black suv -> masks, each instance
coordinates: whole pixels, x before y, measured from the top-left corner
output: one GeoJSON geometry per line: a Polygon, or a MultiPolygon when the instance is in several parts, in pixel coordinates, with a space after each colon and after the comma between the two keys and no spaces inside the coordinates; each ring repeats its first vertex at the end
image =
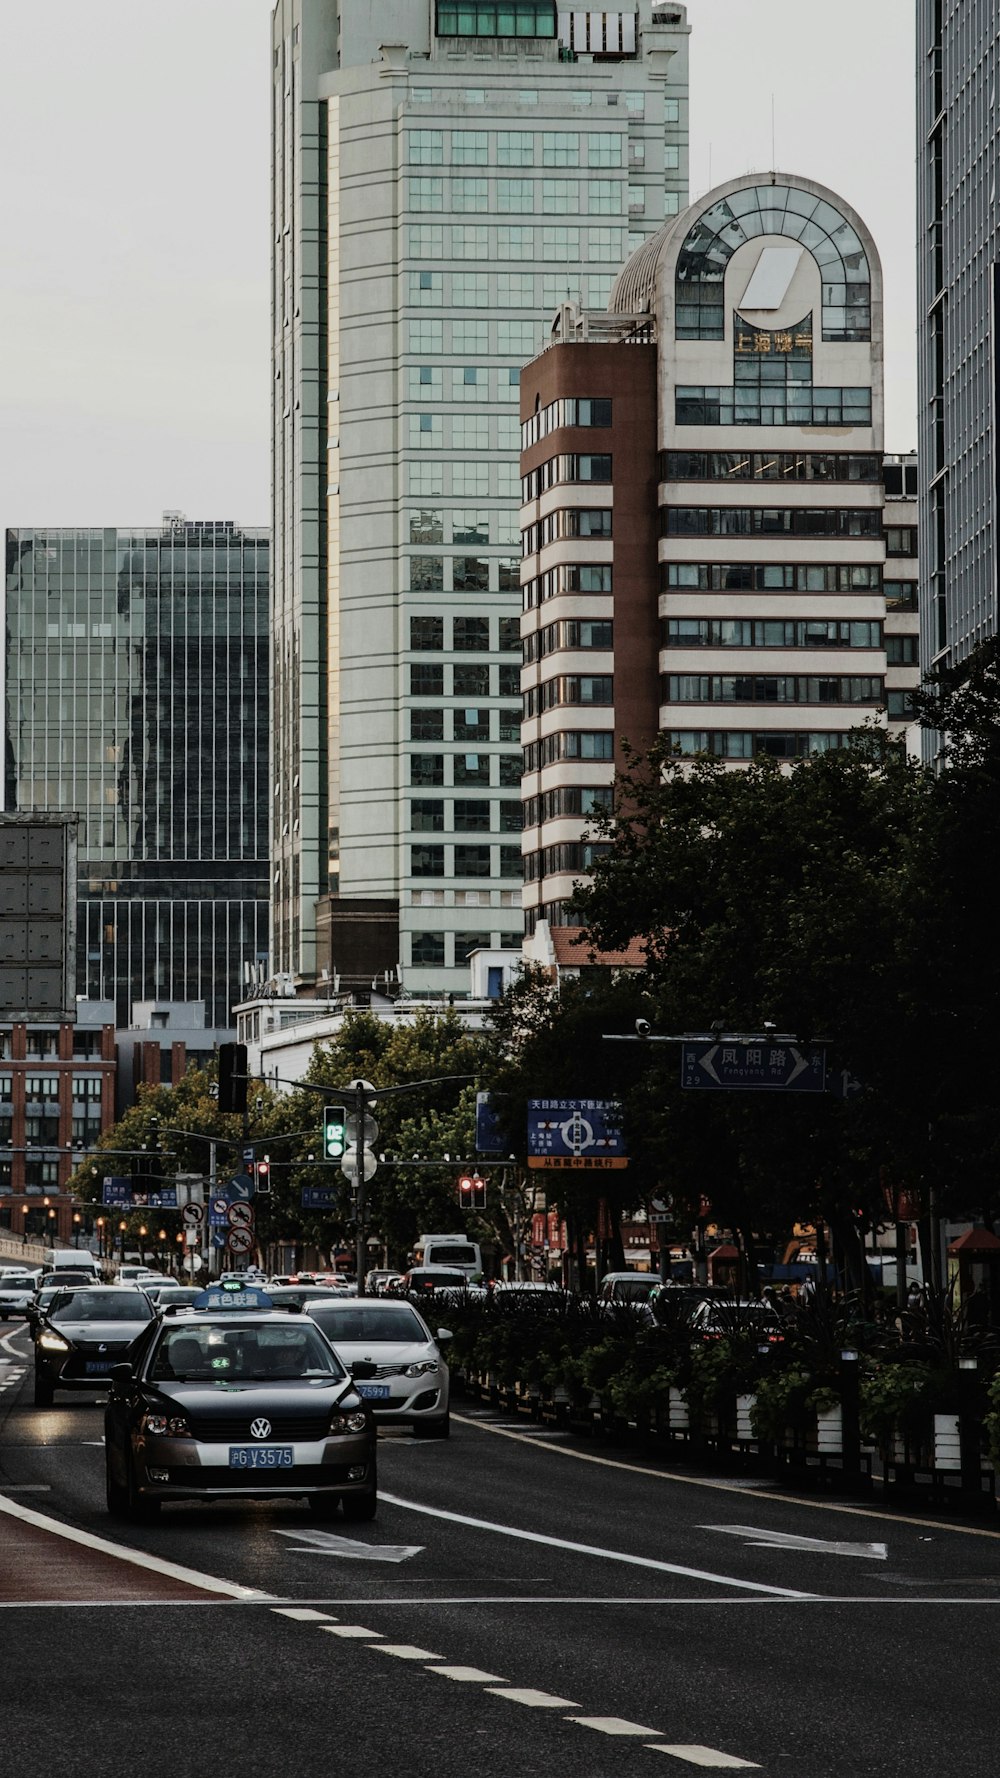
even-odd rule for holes
{"type": "Polygon", "coordinates": [[[46,1304],[43,1290],[34,1324],[34,1404],[40,1407],[51,1407],[55,1389],[70,1390],[106,1388],[114,1366],[127,1359],[135,1342],[153,1319],[153,1308],[143,1292],[127,1287],[92,1285],[56,1288],[46,1304]]]}
{"type": "Polygon", "coordinates": [[[163,1501],[305,1497],[316,1515],[328,1519],[341,1501],[346,1519],[371,1520],[377,1511],[376,1430],[372,1414],[327,1338],[298,1308],[276,1309],[265,1292],[228,1283],[207,1290],[188,1308],[167,1306],[134,1350],[129,1363],[115,1368],[105,1419],[107,1505],[111,1514],[140,1520],[154,1517],[163,1501]]]}

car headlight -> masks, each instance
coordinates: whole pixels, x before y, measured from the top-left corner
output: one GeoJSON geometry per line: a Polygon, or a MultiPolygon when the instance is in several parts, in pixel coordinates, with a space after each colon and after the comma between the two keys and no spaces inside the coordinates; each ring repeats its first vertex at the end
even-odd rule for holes
{"type": "Polygon", "coordinates": [[[38,1343],[44,1350],[66,1352],[71,1349],[68,1341],[54,1331],[47,1329],[41,1332],[38,1343]]]}
{"type": "Polygon", "coordinates": [[[189,1437],[193,1437],[189,1424],[183,1415],[170,1415],[148,1410],[142,1417],[142,1429],[148,1436],[189,1437]]]}
{"type": "Polygon", "coordinates": [[[414,1377],[436,1372],[439,1368],[436,1360],[426,1360],[413,1363],[405,1368],[404,1375],[414,1377]]]}
{"type": "Polygon", "coordinates": [[[365,1430],[368,1424],[366,1415],[360,1411],[344,1413],[335,1413],[331,1418],[329,1430],[329,1435],[334,1436],[352,1433],[356,1434],[365,1430]]]}

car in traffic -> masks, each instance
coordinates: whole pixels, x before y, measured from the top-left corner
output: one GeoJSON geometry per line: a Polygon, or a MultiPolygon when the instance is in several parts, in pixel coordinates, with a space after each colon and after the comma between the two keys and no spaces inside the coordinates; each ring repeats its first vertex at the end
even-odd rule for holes
{"type": "Polygon", "coordinates": [[[165,1277],[141,1278],[136,1282],[155,1305],[164,1297],[171,1301],[175,1299],[177,1292],[184,1288],[177,1279],[165,1277]]]}
{"type": "Polygon", "coordinates": [[[449,1371],[440,1347],[452,1338],[449,1329],[438,1327],[435,1336],[413,1304],[386,1298],[367,1298],[308,1303],[307,1312],[327,1336],[348,1369],[355,1374],[357,1393],[370,1404],[378,1424],[409,1424],[416,1435],[431,1438],[450,1437],[449,1396],[449,1371]]]}
{"type": "Polygon", "coordinates": [[[443,1293],[467,1292],[469,1281],[465,1273],[443,1266],[412,1266],[392,1288],[392,1295],[402,1297],[411,1295],[421,1299],[443,1293]]]}
{"type": "Polygon", "coordinates": [[[385,1294],[386,1287],[398,1281],[403,1275],[397,1270],[381,1268],[375,1268],[366,1273],[364,1283],[366,1296],[376,1296],[385,1294]]]}
{"type": "Polygon", "coordinates": [[[34,1405],[51,1408],[55,1390],[92,1390],[107,1384],[114,1366],[126,1359],[133,1344],[154,1318],[154,1309],[145,1293],[134,1287],[92,1285],[56,1291],[40,1316],[35,1331],[34,1362],[34,1405]]]}
{"type": "Polygon", "coordinates": [[[734,1337],[755,1338],[762,1344],[779,1344],[784,1341],[785,1333],[781,1318],[772,1306],[757,1299],[740,1299],[731,1297],[703,1300],[691,1308],[689,1324],[692,1334],[697,1340],[712,1341],[734,1337]]]}
{"type": "Polygon", "coordinates": [[[627,1270],[605,1274],[601,1281],[598,1298],[600,1303],[644,1303],[649,1299],[651,1292],[661,1283],[657,1273],[642,1273],[627,1270]]]}
{"type": "Polygon", "coordinates": [[[29,1272],[20,1273],[10,1272],[0,1276],[0,1320],[5,1322],[13,1315],[25,1315],[36,1294],[37,1284],[37,1274],[29,1272]]]}
{"type": "Polygon", "coordinates": [[[201,1292],[192,1307],[168,1307],[146,1332],[126,1363],[115,1366],[105,1417],[106,1495],[110,1514],[140,1521],[154,1518],[163,1502],[305,1497],[316,1517],[331,1518],[339,1506],[347,1520],[371,1520],[377,1512],[376,1429],[371,1409],[321,1328],[299,1309],[273,1307],[269,1293],[254,1287],[219,1285],[201,1292]]]}

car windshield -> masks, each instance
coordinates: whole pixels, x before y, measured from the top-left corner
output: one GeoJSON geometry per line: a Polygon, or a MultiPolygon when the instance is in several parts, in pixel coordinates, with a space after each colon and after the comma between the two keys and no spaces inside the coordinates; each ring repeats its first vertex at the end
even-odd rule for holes
{"type": "Polygon", "coordinates": [[[7,1275],[0,1278],[0,1291],[9,1290],[21,1291],[25,1289],[35,1291],[35,1278],[28,1276],[7,1275]]]}
{"type": "Polygon", "coordinates": [[[416,1342],[427,1344],[427,1332],[412,1309],[403,1304],[397,1312],[385,1306],[367,1305],[354,1311],[341,1306],[325,1308],[317,1305],[310,1313],[331,1341],[358,1341],[367,1343],[416,1342]]]}
{"type": "Polygon", "coordinates": [[[152,1317],[152,1307],[145,1295],[139,1291],[123,1290],[77,1289],[66,1293],[63,1301],[61,1292],[57,1294],[49,1310],[49,1320],[94,1321],[149,1321],[152,1317]]]}
{"type": "Polygon", "coordinates": [[[202,1380],[212,1382],[282,1380],[346,1377],[343,1366],[315,1326],[297,1319],[291,1324],[209,1323],[200,1325],[188,1320],[167,1327],[158,1344],[151,1373],[153,1380],[202,1380]]]}

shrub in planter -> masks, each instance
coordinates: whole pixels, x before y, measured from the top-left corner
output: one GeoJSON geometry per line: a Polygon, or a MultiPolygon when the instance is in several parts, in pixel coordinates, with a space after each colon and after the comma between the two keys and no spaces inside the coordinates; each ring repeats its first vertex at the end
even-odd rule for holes
{"type": "Polygon", "coordinates": [[[756,1385],[754,1403],[750,1411],[750,1419],[755,1438],[780,1445],[787,1430],[806,1431],[814,1423],[816,1415],[840,1405],[840,1396],[834,1388],[800,1368],[793,1367],[783,1371],[771,1372],[761,1377],[756,1385]]]}

